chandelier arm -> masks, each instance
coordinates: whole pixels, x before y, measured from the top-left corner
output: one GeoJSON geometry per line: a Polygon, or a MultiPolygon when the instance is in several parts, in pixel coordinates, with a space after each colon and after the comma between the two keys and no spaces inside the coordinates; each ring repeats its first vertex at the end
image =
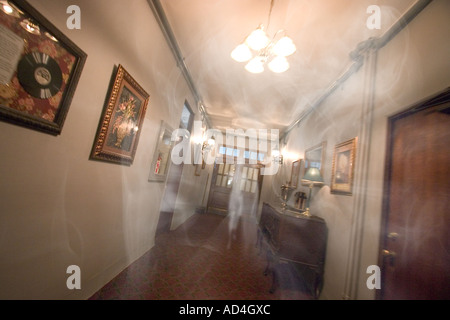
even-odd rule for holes
{"type": "Polygon", "coordinates": [[[275,42],[275,40],[279,33],[284,33],[286,36],[286,31],[283,29],[278,30],[274,35],[273,34],[272,41],[270,42],[275,42]]]}
{"type": "Polygon", "coordinates": [[[267,26],[267,30],[268,32],[269,28],[271,16],[272,11],[274,3],[274,0],[271,0],[269,12],[267,26]]]}

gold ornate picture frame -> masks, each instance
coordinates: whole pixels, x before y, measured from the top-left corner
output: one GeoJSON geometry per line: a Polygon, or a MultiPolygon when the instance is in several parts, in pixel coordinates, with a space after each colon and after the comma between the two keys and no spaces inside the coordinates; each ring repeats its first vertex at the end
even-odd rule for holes
{"type": "Polygon", "coordinates": [[[88,55],[83,51],[25,0],[9,0],[1,1],[0,10],[0,80],[0,120],[31,129],[54,135],[60,135],[65,120],[84,65],[88,55]]]}
{"type": "Polygon", "coordinates": [[[108,162],[126,165],[130,166],[133,162],[149,99],[149,95],[120,64],[117,69],[109,91],[108,99],[103,111],[90,157],[91,160],[100,160],[108,162]]]}
{"type": "Polygon", "coordinates": [[[356,154],[357,142],[357,138],[352,139],[336,145],[334,151],[332,167],[332,173],[331,184],[330,189],[331,193],[337,194],[348,195],[352,195],[353,179],[356,154]]]}

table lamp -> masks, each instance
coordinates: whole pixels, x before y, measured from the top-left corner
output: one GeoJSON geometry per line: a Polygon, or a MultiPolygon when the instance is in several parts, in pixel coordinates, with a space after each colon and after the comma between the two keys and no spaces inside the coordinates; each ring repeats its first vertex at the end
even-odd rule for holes
{"type": "Polygon", "coordinates": [[[304,215],[309,216],[311,216],[310,211],[310,203],[312,191],[313,186],[319,186],[323,185],[324,182],[322,176],[321,178],[320,170],[317,168],[312,167],[308,169],[306,173],[302,179],[302,183],[308,185],[309,187],[309,195],[307,199],[306,209],[304,213],[304,215]]]}

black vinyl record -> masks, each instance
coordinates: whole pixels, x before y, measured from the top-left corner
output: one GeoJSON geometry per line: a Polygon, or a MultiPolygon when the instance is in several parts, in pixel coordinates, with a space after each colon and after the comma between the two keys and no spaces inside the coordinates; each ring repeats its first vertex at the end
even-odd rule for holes
{"type": "Polygon", "coordinates": [[[22,87],[33,97],[41,99],[47,99],[53,96],[59,92],[62,84],[62,72],[57,62],[47,54],[39,52],[33,52],[26,55],[19,61],[17,72],[17,76],[22,87]]]}

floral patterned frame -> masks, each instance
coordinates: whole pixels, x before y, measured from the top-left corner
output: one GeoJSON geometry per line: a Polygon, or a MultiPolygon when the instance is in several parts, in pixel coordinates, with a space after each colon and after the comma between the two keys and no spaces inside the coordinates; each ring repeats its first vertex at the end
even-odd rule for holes
{"type": "MultiPolygon", "coordinates": [[[[7,75],[3,75],[0,85],[0,120],[56,136],[60,134],[83,68],[88,55],[83,51],[27,2],[23,0],[8,0],[7,4],[13,11],[5,11],[5,5],[0,12],[0,26],[3,39],[12,39],[17,46],[13,58],[4,49],[0,56],[3,63],[7,63],[11,67],[7,75]],[[52,61],[56,67],[53,72],[59,73],[56,78],[60,78],[60,82],[53,88],[51,93],[44,87],[32,87],[39,93],[32,95],[32,90],[23,83],[19,70],[21,61],[25,61],[27,56],[32,57],[34,53],[52,61]]],[[[33,79],[33,73],[39,67],[37,63],[33,66],[21,67],[33,79]]]]}
{"type": "Polygon", "coordinates": [[[108,99],[103,111],[96,137],[91,153],[91,160],[100,160],[108,162],[127,165],[131,165],[133,162],[149,99],[149,95],[120,64],[116,71],[110,87],[108,99]]]}

